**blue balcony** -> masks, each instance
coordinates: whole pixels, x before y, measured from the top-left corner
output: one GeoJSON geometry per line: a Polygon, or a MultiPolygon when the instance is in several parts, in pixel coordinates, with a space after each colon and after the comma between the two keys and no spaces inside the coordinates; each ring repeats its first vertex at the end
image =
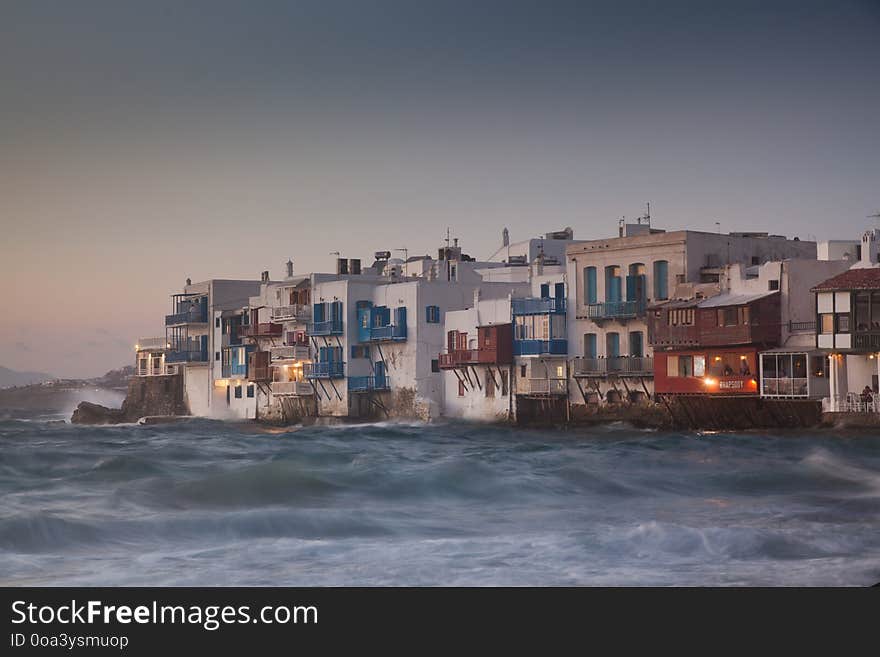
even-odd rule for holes
{"type": "Polygon", "coordinates": [[[348,388],[349,392],[359,392],[382,391],[390,390],[389,381],[387,377],[363,376],[348,377],[348,388]]]}
{"type": "Polygon", "coordinates": [[[315,379],[336,379],[344,377],[344,363],[341,361],[329,361],[325,362],[316,362],[309,365],[304,371],[306,378],[315,379]]]}
{"type": "Polygon", "coordinates": [[[405,341],[407,338],[407,329],[406,325],[387,325],[381,326],[370,327],[363,331],[367,335],[361,335],[364,341],[378,342],[379,341],[405,341]]]}
{"type": "Polygon", "coordinates": [[[589,304],[587,308],[587,317],[591,319],[628,319],[645,316],[645,300],[634,300],[632,301],[617,301],[589,304]]]}
{"type": "Polygon", "coordinates": [[[564,314],[566,309],[565,299],[561,297],[557,298],[520,298],[511,300],[512,315],[558,314],[564,314]]]}
{"type": "Polygon", "coordinates": [[[192,298],[185,295],[175,295],[175,300],[174,307],[177,312],[165,316],[165,326],[181,325],[193,323],[208,323],[208,318],[207,297],[192,298]]]}
{"type": "Polygon", "coordinates": [[[166,363],[200,362],[208,362],[208,355],[206,350],[202,350],[173,350],[166,353],[166,363]]]}
{"type": "Polygon", "coordinates": [[[313,322],[308,325],[308,334],[312,336],[322,336],[341,335],[343,332],[343,323],[341,319],[337,319],[335,320],[330,320],[313,322]]]}
{"type": "Polygon", "coordinates": [[[526,339],[522,340],[514,340],[513,345],[514,351],[514,355],[519,356],[563,355],[567,355],[567,339],[561,339],[541,340],[533,339],[526,339]]]}

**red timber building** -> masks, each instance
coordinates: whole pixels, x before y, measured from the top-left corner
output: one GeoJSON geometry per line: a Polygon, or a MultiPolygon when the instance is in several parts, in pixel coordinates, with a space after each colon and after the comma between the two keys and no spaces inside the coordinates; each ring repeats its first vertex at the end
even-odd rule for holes
{"type": "Polygon", "coordinates": [[[654,350],[655,394],[758,395],[758,351],[780,344],[780,295],[778,291],[754,294],[723,294],[700,300],[674,301],[649,309],[648,317],[649,341],[654,350]]]}
{"type": "Polygon", "coordinates": [[[508,369],[513,361],[513,342],[512,325],[508,323],[477,327],[476,339],[469,338],[466,332],[451,330],[447,332],[447,352],[439,355],[439,369],[444,370],[452,370],[458,378],[460,390],[472,387],[482,389],[481,376],[476,370],[476,366],[484,366],[487,370],[487,385],[494,385],[505,390],[505,395],[508,382],[508,369]],[[493,367],[498,369],[497,379],[493,367]]]}

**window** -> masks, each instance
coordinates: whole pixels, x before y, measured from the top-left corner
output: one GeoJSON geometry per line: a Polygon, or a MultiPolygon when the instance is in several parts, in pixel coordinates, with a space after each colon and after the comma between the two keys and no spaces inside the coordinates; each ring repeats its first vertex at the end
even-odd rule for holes
{"type": "Polygon", "coordinates": [[[459,379],[458,384],[458,396],[462,398],[465,394],[465,386],[463,380],[459,379]]]}
{"type": "MultiPolygon", "coordinates": [[[[870,330],[870,293],[865,292],[861,292],[854,295],[855,299],[854,320],[856,330],[860,332],[870,330]]],[[[844,315],[838,315],[838,324],[840,325],[840,318],[844,315]]],[[[839,332],[844,332],[843,330],[839,328],[839,332]]]]}
{"type": "Polygon", "coordinates": [[[254,396],[254,388],[255,388],[253,384],[251,384],[247,386],[247,397],[249,398],[253,398],[254,396]]]}
{"type": "Polygon", "coordinates": [[[597,335],[594,333],[584,334],[584,357],[589,358],[597,358],[597,335]]]}
{"type": "Polygon", "coordinates": [[[439,306],[433,305],[431,306],[426,306],[426,323],[440,323],[440,311],[439,306]]]}
{"type": "Polygon", "coordinates": [[[691,356],[678,356],[678,372],[677,376],[682,377],[687,377],[694,376],[693,357],[691,356]]]}
{"type": "Polygon", "coordinates": [[[587,267],[583,269],[585,294],[584,301],[587,304],[593,304],[597,303],[597,280],[596,267],[587,267]]]}
{"type": "Polygon", "coordinates": [[[644,334],[640,331],[633,331],[629,333],[629,355],[633,357],[644,357],[644,334]]]}
{"type": "Polygon", "coordinates": [[[217,351],[215,353],[215,361],[219,361],[221,357],[221,352],[217,351]]]}
{"type": "Polygon", "coordinates": [[[215,320],[215,328],[220,328],[221,324],[221,320],[220,317],[216,317],[215,320]]]}
{"type": "Polygon", "coordinates": [[[820,332],[823,334],[834,334],[834,317],[833,313],[825,313],[820,315],[820,332]]]}
{"type": "Polygon", "coordinates": [[[720,308],[717,312],[717,326],[735,326],[738,322],[738,309],[735,307],[729,307],[727,308],[720,308]]]}
{"type": "Polygon", "coordinates": [[[694,324],[694,308],[685,308],[683,309],[677,309],[669,310],[667,316],[667,324],[670,326],[689,326],[694,324]]]}
{"type": "Polygon", "coordinates": [[[364,345],[351,345],[351,358],[369,358],[369,350],[368,346],[364,345]]]}
{"type": "Polygon", "coordinates": [[[760,258],[757,256],[752,256],[751,259],[751,265],[759,265],[760,263],[760,258]]]}
{"type": "Polygon", "coordinates": [[[616,332],[606,333],[606,358],[612,358],[620,355],[620,343],[619,334],[616,332]]]}
{"type": "Polygon", "coordinates": [[[431,369],[432,373],[436,373],[440,372],[439,363],[439,359],[432,359],[431,362],[431,369]]]}
{"type": "Polygon", "coordinates": [[[242,398],[242,386],[240,385],[236,385],[234,391],[234,395],[236,399],[238,399],[242,398]]]}
{"type": "Polygon", "coordinates": [[[780,289],[779,280],[777,279],[770,279],[768,282],[768,290],[773,291],[779,290],[780,289]]]}
{"type": "Polygon", "coordinates": [[[665,300],[669,298],[668,289],[668,261],[661,260],[653,262],[653,270],[654,296],[655,300],[665,300]]]}
{"type": "Polygon", "coordinates": [[[837,331],[840,333],[850,333],[850,316],[847,314],[837,314],[837,331]]]}
{"type": "Polygon", "coordinates": [[[617,302],[621,301],[622,297],[621,268],[615,265],[605,267],[605,302],[617,302]]]}
{"type": "Polygon", "coordinates": [[[828,373],[828,359],[822,355],[811,357],[811,370],[814,377],[827,377],[828,373]]]}
{"type": "Polygon", "coordinates": [[[525,365],[521,365],[520,368],[520,378],[526,378],[527,376],[527,366],[525,365]]]}

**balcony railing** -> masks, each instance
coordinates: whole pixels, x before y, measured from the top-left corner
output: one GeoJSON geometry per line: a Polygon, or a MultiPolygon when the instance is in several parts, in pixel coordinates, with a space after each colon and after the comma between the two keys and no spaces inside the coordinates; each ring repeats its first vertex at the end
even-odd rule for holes
{"type": "Polygon", "coordinates": [[[808,332],[810,333],[815,332],[816,326],[816,321],[809,321],[797,322],[789,321],[788,328],[789,333],[808,332]]]}
{"type": "Polygon", "coordinates": [[[200,350],[173,350],[166,353],[166,363],[199,362],[208,362],[208,356],[207,351],[204,351],[200,350]]]}
{"type": "Polygon", "coordinates": [[[341,335],[343,332],[343,324],[341,319],[336,320],[329,320],[318,322],[313,322],[308,325],[308,334],[314,336],[318,336],[341,335]]]}
{"type": "Polygon", "coordinates": [[[137,343],[137,350],[140,351],[157,351],[155,350],[163,351],[167,348],[168,344],[166,337],[146,337],[148,338],[141,337],[137,343]]]}
{"type": "Polygon", "coordinates": [[[222,378],[243,378],[247,376],[248,372],[246,363],[225,363],[221,369],[222,378]]]}
{"type": "Polygon", "coordinates": [[[272,308],[271,316],[273,321],[307,320],[311,317],[312,310],[310,305],[300,304],[283,306],[272,308]]]}
{"type": "Polygon", "coordinates": [[[407,338],[407,329],[406,325],[386,325],[382,326],[369,327],[368,340],[376,342],[381,341],[405,341],[407,338]]]}
{"type": "Polygon", "coordinates": [[[647,357],[620,356],[607,358],[578,358],[573,361],[573,376],[591,377],[589,376],[604,377],[609,375],[626,376],[653,376],[653,358],[647,357]]]}
{"type": "Polygon", "coordinates": [[[279,337],[282,335],[283,327],[281,324],[273,323],[260,323],[243,327],[242,331],[242,335],[246,337],[279,337]]]}
{"type": "Polygon", "coordinates": [[[308,346],[304,345],[294,345],[292,346],[278,346],[270,347],[270,358],[272,362],[283,361],[309,360],[310,355],[310,350],[308,346]]]}
{"type": "Polygon", "coordinates": [[[203,311],[201,307],[195,307],[187,311],[181,312],[165,316],[165,326],[188,324],[193,323],[207,323],[207,313],[203,311]]]}
{"type": "Polygon", "coordinates": [[[511,300],[512,315],[526,315],[552,313],[564,313],[566,308],[565,302],[565,298],[516,298],[511,300]]]}
{"type": "Polygon", "coordinates": [[[587,317],[593,319],[629,319],[644,316],[646,305],[644,300],[635,300],[631,301],[619,301],[595,303],[587,305],[587,317]]]}
{"type": "Polygon", "coordinates": [[[304,365],[304,373],[305,377],[314,379],[319,378],[327,379],[344,378],[344,363],[341,361],[328,361],[326,362],[317,362],[304,365]]]}
{"type": "Polygon", "coordinates": [[[532,339],[525,339],[523,340],[514,340],[513,346],[514,350],[514,355],[519,356],[544,355],[567,355],[567,340],[563,339],[540,340],[532,339]]]}
{"type": "Polygon", "coordinates": [[[271,393],[277,396],[310,396],[314,394],[314,389],[310,383],[306,381],[289,381],[285,382],[271,382],[271,393]]]}
{"type": "Polygon", "coordinates": [[[272,380],[272,374],[271,369],[267,366],[255,366],[248,374],[248,380],[256,382],[268,382],[272,380]]]}
{"type": "Polygon", "coordinates": [[[853,349],[861,349],[875,351],[880,351],[880,333],[864,332],[854,332],[852,335],[852,341],[853,349]]]}
{"type": "Polygon", "coordinates": [[[439,355],[439,367],[442,369],[451,369],[467,365],[492,364],[497,364],[499,360],[498,350],[494,347],[489,348],[477,349],[456,350],[439,355]]]}
{"type": "Polygon", "coordinates": [[[381,391],[390,390],[389,378],[385,377],[378,378],[374,376],[356,376],[348,378],[348,390],[351,392],[360,392],[381,391]]]}
{"type": "Polygon", "coordinates": [[[565,378],[530,378],[528,379],[520,379],[517,383],[517,393],[531,395],[563,395],[567,394],[567,382],[565,378]]]}

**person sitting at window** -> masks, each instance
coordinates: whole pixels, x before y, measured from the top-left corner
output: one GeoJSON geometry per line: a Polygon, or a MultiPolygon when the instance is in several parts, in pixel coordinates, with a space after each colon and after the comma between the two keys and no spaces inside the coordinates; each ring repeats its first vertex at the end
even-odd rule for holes
{"type": "Polygon", "coordinates": [[[733,376],[734,373],[732,368],[729,364],[725,364],[724,368],[723,369],[723,376],[733,376]]]}
{"type": "Polygon", "coordinates": [[[740,372],[741,376],[750,376],[750,369],[747,360],[743,359],[739,362],[741,363],[740,372]]]}

